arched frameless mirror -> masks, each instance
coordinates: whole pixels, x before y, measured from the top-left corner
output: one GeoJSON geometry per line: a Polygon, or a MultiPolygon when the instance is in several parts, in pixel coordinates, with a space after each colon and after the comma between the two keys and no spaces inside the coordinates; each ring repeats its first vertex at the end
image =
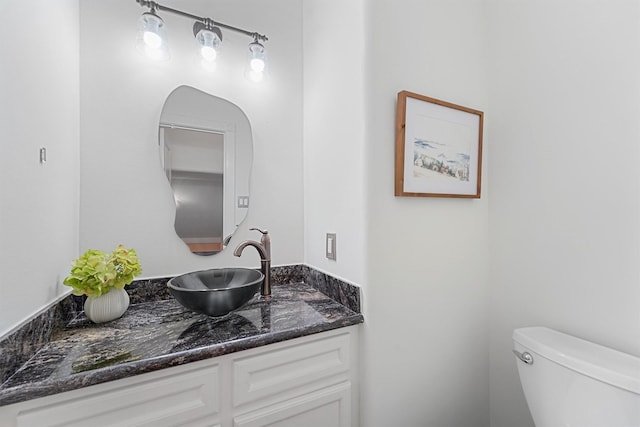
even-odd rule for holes
{"type": "Polygon", "coordinates": [[[179,86],[167,97],[161,114],[159,128],[159,139],[161,163],[174,197],[176,208],[174,227],[176,232],[194,254],[211,255],[222,251],[237,227],[245,218],[248,210],[250,171],[253,157],[251,127],[246,115],[238,106],[226,100],[187,86],[179,86]]]}

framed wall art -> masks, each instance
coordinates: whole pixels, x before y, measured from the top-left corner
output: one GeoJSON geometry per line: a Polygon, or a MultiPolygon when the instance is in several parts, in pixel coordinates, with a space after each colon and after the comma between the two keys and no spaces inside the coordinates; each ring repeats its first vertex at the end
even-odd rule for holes
{"type": "Polygon", "coordinates": [[[481,184],[483,121],[483,112],[407,91],[398,92],[396,123],[395,174],[395,195],[413,197],[435,197],[480,198],[481,184]]]}

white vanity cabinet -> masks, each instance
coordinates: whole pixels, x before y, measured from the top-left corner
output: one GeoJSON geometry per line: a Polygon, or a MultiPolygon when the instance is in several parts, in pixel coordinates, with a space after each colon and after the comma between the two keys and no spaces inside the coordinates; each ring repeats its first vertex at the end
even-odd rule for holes
{"type": "Polygon", "coordinates": [[[4,427],[73,426],[190,426],[249,427],[268,426],[291,427],[345,427],[358,425],[358,347],[358,326],[351,326],[200,361],[11,405],[0,407],[0,425],[4,427]]]}

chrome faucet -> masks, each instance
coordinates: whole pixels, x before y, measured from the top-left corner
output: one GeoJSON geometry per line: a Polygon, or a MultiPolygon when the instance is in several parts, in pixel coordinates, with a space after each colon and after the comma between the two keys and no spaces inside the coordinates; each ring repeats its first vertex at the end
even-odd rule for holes
{"type": "Polygon", "coordinates": [[[245,240],[238,245],[234,251],[235,257],[240,257],[244,249],[248,246],[253,246],[259,253],[261,260],[261,271],[264,275],[264,279],[262,284],[261,291],[262,296],[271,296],[271,282],[270,267],[271,261],[270,238],[267,230],[263,230],[256,228],[249,229],[263,233],[260,242],[258,242],[251,240],[245,240]]]}

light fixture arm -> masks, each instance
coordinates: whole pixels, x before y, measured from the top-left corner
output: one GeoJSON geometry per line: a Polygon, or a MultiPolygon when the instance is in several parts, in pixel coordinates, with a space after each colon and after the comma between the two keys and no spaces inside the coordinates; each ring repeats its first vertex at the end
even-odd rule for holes
{"type": "Polygon", "coordinates": [[[200,22],[206,26],[210,26],[211,25],[229,30],[243,34],[252,38],[257,41],[268,41],[268,36],[254,32],[253,32],[222,23],[213,20],[213,19],[206,17],[202,17],[164,6],[154,1],[142,0],[134,0],[141,6],[150,8],[152,12],[158,10],[168,12],[200,22]]]}

